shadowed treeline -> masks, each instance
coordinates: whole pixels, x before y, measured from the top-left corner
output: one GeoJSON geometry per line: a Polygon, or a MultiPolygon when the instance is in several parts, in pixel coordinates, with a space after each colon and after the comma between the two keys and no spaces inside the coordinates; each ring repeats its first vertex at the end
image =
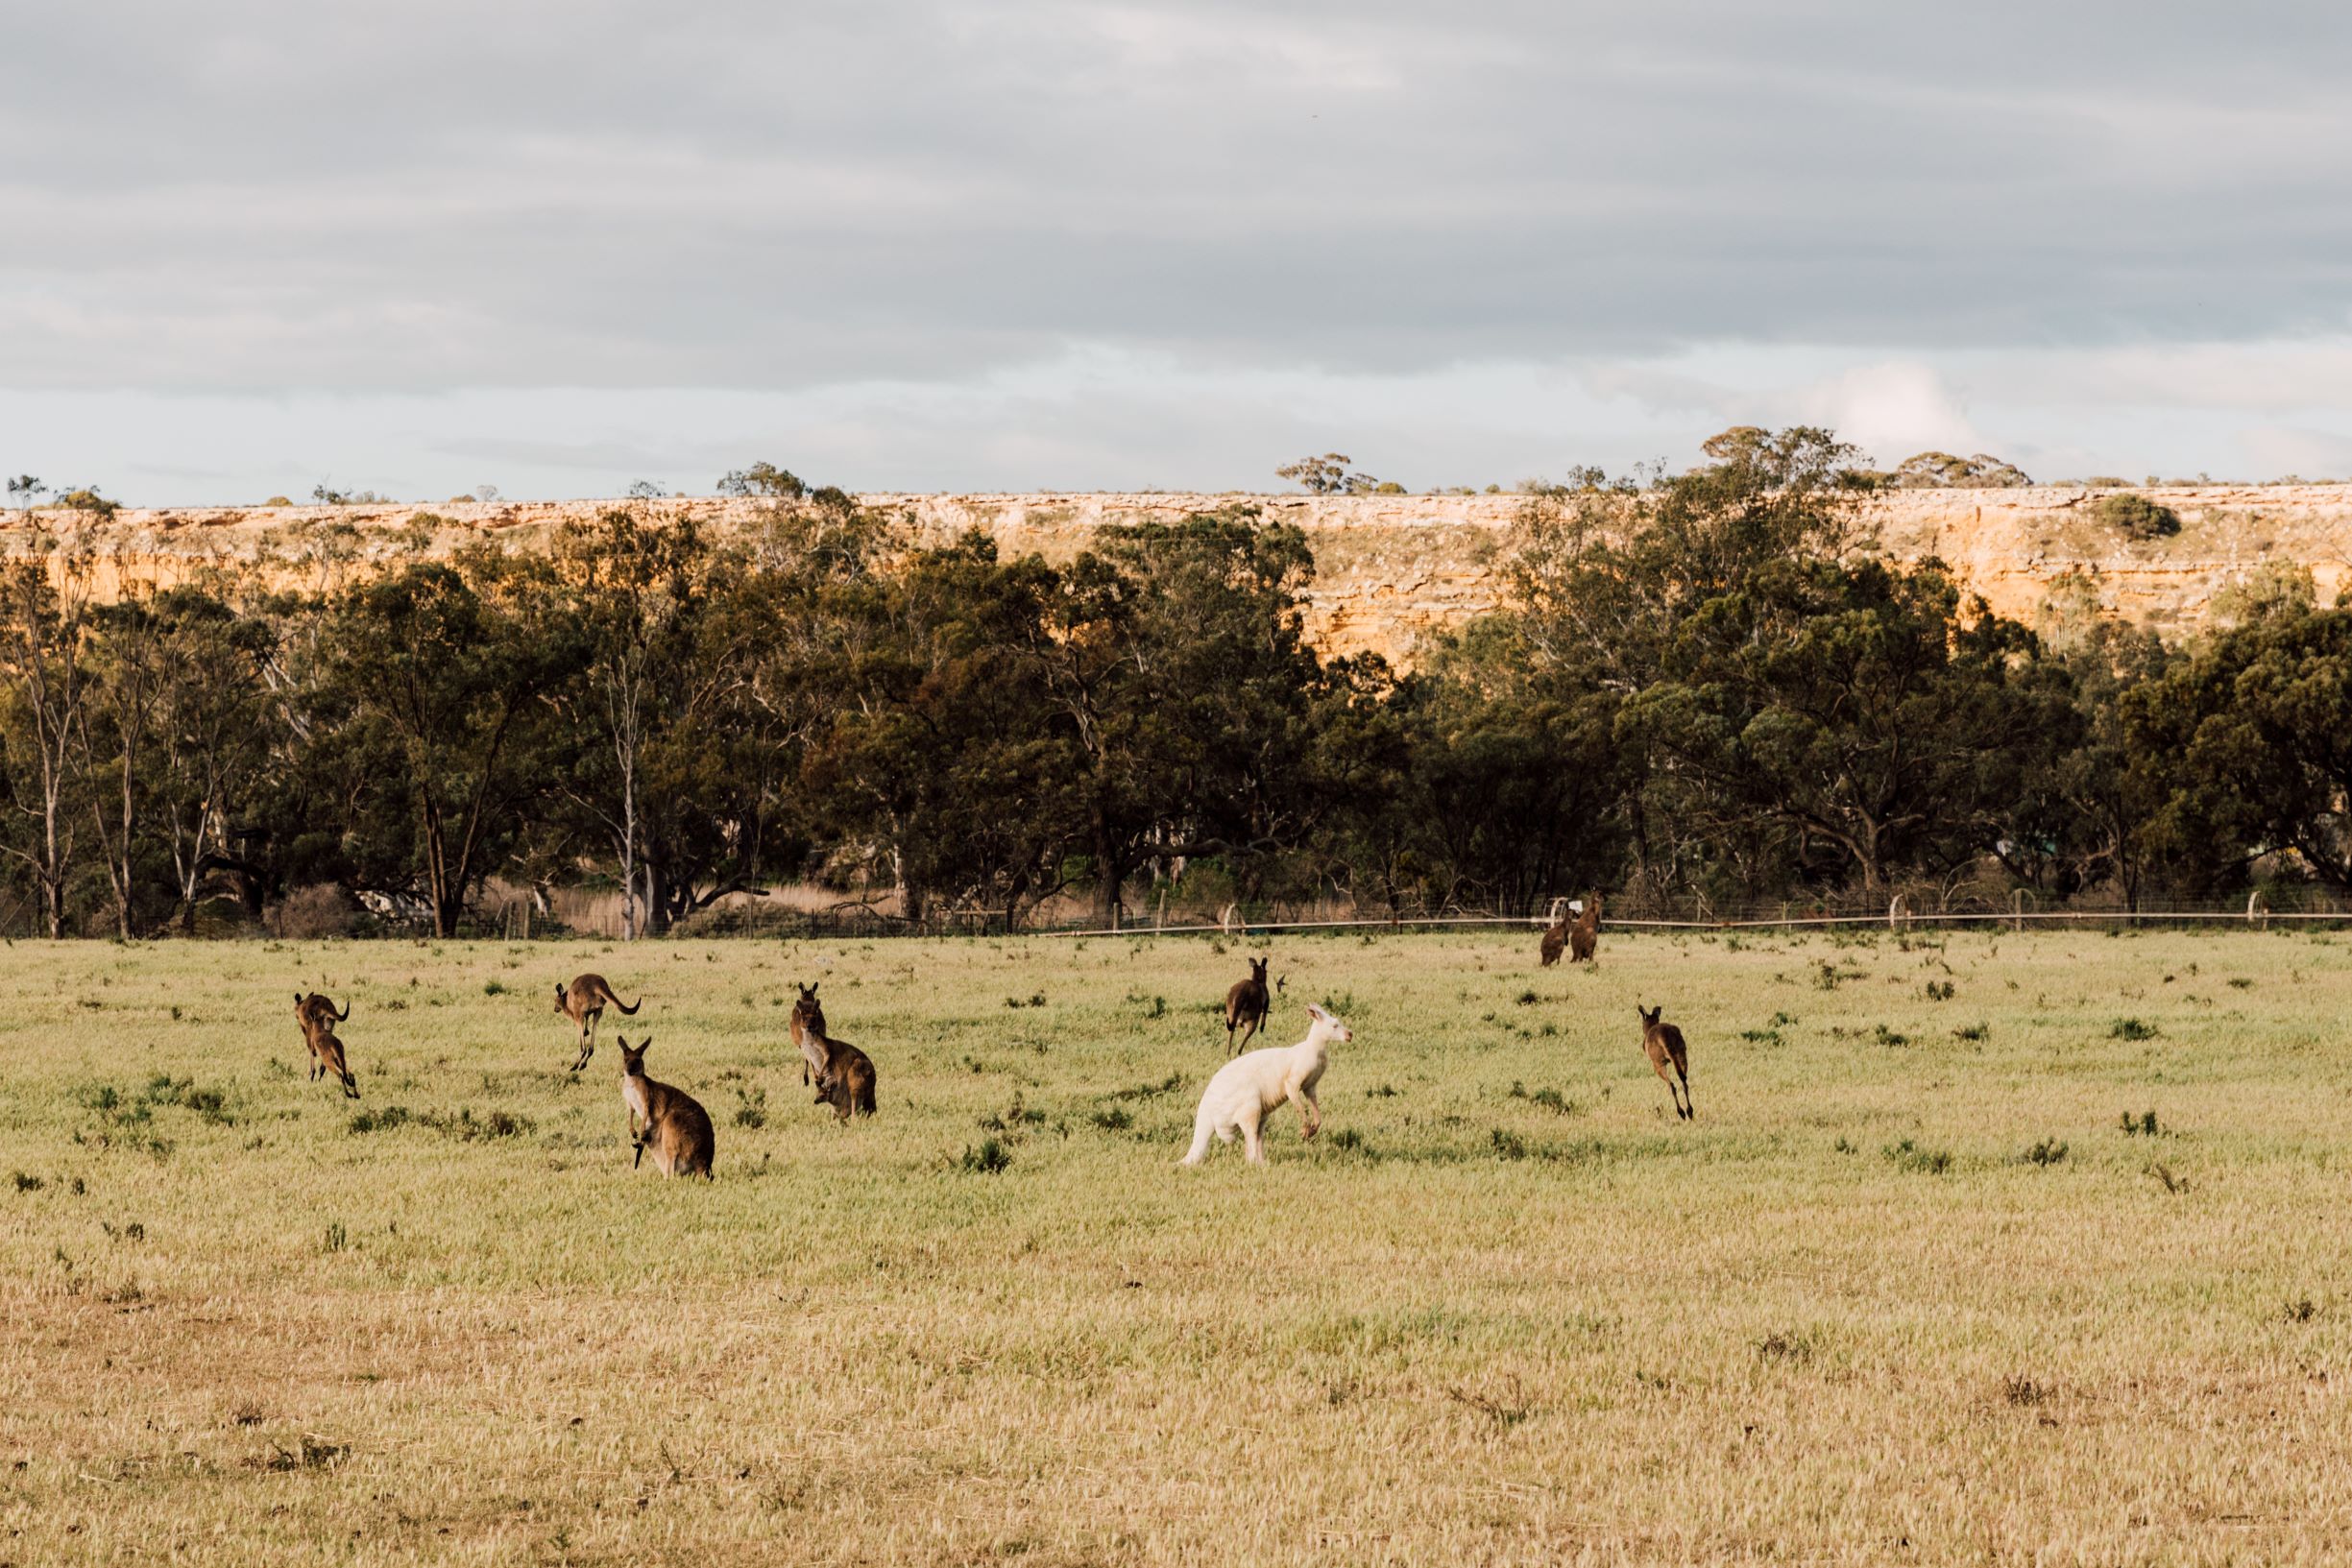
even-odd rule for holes
{"type": "Polygon", "coordinates": [[[2118,896],[2230,891],[2257,876],[2352,884],[2342,803],[2352,784],[2350,616],[2316,605],[2307,573],[2272,572],[2217,605],[2215,633],[2186,648],[2099,617],[2089,589],[2053,594],[2031,626],[1992,614],[1935,561],[1900,562],[1877,548],[1854,453],[1821,430],[1727,432],[1696,470],[1634,486],[1589,471],[1525,498],[1499,561],[1504,606],[1436,643],[1409,675],[1370,657],[1320,658],[1301,632],[1315,563],[1304,534],[1244,504],[1174,521],[1103,527],[1070,560],[1004,552],[982,533],[931,543],[837,491],[777,497],[723,536],[625,508],[565,523],[544,550],[477,541],[449,556],[289,575],[218,564],[175,586],[100,602],[101,556],[62,531],[7,567],[0,604],[7,812],[0,882],[21,924],[54,934],[204,929],[281,907],[373,910],[455,932],[489,884],[616,887],[629,932],[661,932],[723,898],[806,879],[882,893],[906,920],[981,909],[1017,926],[1047,901],[1082,896],[1106,919],[1144,896],[1198,908],[1321,896],[1382,914],[1474,906],[1528,911],[1563,888],[1732,903],[1842,891],[2118,896]]]}

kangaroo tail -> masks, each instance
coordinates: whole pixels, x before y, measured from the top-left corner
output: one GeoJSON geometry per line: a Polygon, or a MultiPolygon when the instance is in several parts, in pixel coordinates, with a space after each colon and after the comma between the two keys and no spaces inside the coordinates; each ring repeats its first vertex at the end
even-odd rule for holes
{"type": "Polygon", "coordinates": [[[621,1013],[628,1016],[635,1016],[638,1012],[643,1001],[642,994],[638,1004],[633,1004],[621,1002],[616,993],[613,997],[613,1001],[621,1013]]]}
{"type": "Polygon", "coordinates": [[[1186,1166],[1198,1166],[1205,1159],[1213,1135],[1212,1122],[1204,1110],[1197,1119],[1193,1143],[1188,1153],[1179,1164],[1186,1166]]]}

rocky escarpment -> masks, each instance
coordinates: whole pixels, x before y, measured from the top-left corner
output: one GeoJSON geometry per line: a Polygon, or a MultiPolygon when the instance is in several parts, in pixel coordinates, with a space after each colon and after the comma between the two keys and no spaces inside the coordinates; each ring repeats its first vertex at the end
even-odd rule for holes
{"type": "MultiPolygon", "coordinates": [[[[1897,493],[1873,504],[1884,546],[1903,559],[1940,558],[1999,612],[2029,619],[2061,578],[2111,614],[2179,635],[2197,629],[2218,593],[2270,562],[2308,567],[2325,603],[2352,583],[2352,486],[2173,487],[2142,492],[2179,513],[2183,529],[2169,539],[2135,541],[2094,518],[2097,493],[2071,488],[1897,493]]],[[[1374,651],[1404,663],[1430,635],[1458,625],[1497,603],[1496,554],[1522,504],[1519,496],[1253,496],[1147,493],[1067,495],[871,495],[865,502],[905,516],[921,538],[942,540],[975,527],[993,535],[1003,550],[1068,560],[1105,523],[1163,520],[1243,501],[1305,531],[1319,567],[1308,608],[1310,634],[1326,652],[1374,651]]],[[[255,563],[285,582],[325,581],[342,571],[445,554],[478,537],[542,548],[567,519],[589,518],[620,502],[583,500],[326,507],[126,509],[85,531],[96,551],[95,590],[110,597],[126,580],[172,584],[214,562],[255,563]]],[[[692,517],[722,533],[756,520],[759,502],[699,496],[634,503],[657,517],[692,517]]],[[[0,519],[0,552],[18,554],[39,547],[40,535],[76,526],[75,515],[52,511],[0,519]]]]}

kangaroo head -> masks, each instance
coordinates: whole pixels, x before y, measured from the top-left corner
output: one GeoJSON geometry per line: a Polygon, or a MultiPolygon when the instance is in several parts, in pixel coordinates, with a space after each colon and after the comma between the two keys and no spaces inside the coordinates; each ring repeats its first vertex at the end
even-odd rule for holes
{"type": "Polygon", "coordinates": [[[557,982],[554,987],[554,1009],[560,1014],[568,1012],[568,987],[561,982],[557,982]]]}
{"type": "Polygon", "coordinates": [[[805,985],[800,985],[794,982],[802,1001],[813,1004],[816,1001],[816,993],[821,981],[805,985]]]}
{"type": "Polygon", "coordinates": [[[1352,1031],[1334,1015],[1319,1004],[1310,1003],[1307,1009],[1314,1022],[1310,1030],[1311,1036],[1319,1036],[1328,1042],[1347,1043],[1352,1041],[1352,1031]]]}
{"type": "Polygon", "coordinates": [[[1660,1022],[1662,1016],[1662,1004],[1655,1008],[1643,1008],[1637,1002],[1637,1011],[1645,1027],[1654,1026],[1660,1022]]]}
{"type": "Polygon", "coordinates": [[[1253,980],[1262,984],[1267,980],[1270,957],[1265,959],[1252,958],[1249,960],[1253,980]]]}
{"type": "Polygon", "coordinates": [[[643,1064],[644,1056],[652,1042],[650,1036],[645,1037],[636,1048],[630,1047],[625,1038],[616,1036],[621,1053],[624,1077],[643,1075],[643,1064]]]}

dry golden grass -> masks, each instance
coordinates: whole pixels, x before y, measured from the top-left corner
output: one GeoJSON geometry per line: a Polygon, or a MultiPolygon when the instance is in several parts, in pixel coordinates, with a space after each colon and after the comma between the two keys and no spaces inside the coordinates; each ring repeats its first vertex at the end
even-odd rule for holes
{"type": "Polygon", "coordinates": [[[0,1562],[2324,1561],[2352,1550],[2352,948],[2325,935],[2007,935],[1839,943],[1605,937],[1597,973],[1536,969],[1534,934],[1286,941],[1269,1033],[1296,1039],[1303,1001],[1328,998],[1356,1030],[1323,1082],[1324,1137],[1302,1146],[1292,1112],[1277,1119],[1268,1169],[1224,1146],[1198,1172],[1176,1168],[1205,1076],[1224,1059],[1218,1007],[1240,953],[1195,941],[779,945],[20,945],[0,953],[0,1562]],[[704,1100],[719,1128],[716,1184],[631,1172],[614,1033],[654,1035],[649,1068],[704,1100]],[[840,1128],[803,1087],[785,1026],[789,979],[821,976],[834,1030],[873,1054],[882,1116],[840,1128]],[[551,987],[583,968],[648,1000],[636,1020],[608,1017],[595,1060],[578,1080],[551,987]],[[365,1098],[304,1082],[296,990],[316,987],[353,1006],[344,1036],[365,1098]],[[1697,1122],[1674,1121],[1640,1053],[1636,1001],[1662,1001],[1690,1040],[1697,1122]]]}

